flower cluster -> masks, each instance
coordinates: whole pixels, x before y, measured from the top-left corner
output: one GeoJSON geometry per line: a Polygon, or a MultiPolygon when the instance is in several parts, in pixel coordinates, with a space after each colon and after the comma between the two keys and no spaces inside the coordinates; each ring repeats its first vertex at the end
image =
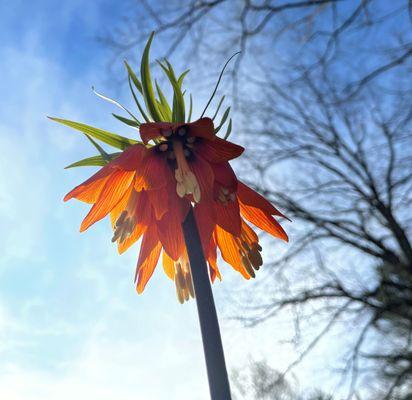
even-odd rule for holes
{"type": "Polygon", "coordinates": [[[255,277],[255,273],[262,265],[261,248],[257,235],[248,222],[278,238],[287,240],[287,235],[274,217],[284,217],[276,208],[259,194],[237,179],[229,161],[241,155],[244,148],[218,136],[212,119],[203,117],[193,122],[185,121],[183,95],[181,90],[182,78],[177,79],[170,64],[161,64],[174,88],[173,111],[158,86],[159,100],[154,95],[148,65],[148,55],[152,36],[143,55],[140,81],[127,64],[132,92],[146,122],[117,117],[127,124],[139,129],[141,142],[137,142],[82,124],[60,119],[55,120],[85,132],[102,154],[72,165],[102,165],[100,171],[65,195],[65,201],[74,198],[93,205],[81,225],[81,232],[109,214],[113,230],[112,242],[116,242],[121,254],[141,238],[141,245],[136,270],[137,291],[141,293],[152,275],[160,257],[167,276],[175,282],[178,299],[181,303],[194,296],[190,266],[182,229],[182,224],[192,207],[199,232],[203,251],[208,264],[211,280],[221,277],[217,264],[217,252],[218,248],[223,259],[246,278],[255,277]],[[106,154],[92,137],[113,145],[117,143],[122,153],[106,154]],[[146,113],[138,101],[132,88],[132,83],[141,92],[146,104],[146,113]]]}

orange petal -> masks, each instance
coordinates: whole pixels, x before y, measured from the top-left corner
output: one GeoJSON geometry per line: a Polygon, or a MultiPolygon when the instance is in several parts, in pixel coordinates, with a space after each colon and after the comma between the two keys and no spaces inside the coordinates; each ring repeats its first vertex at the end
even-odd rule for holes
{"type": "Polygon", "coordinates": [[[72,198],[75,198],[81,201],[92,204],[96,202],[100,195],[109,177],[110,171],[106,176],[99,178],[95,178],[95,175],[84,182],[80,185],[76,187],[71,191],[64,197],[64,201],[67,201],[72,198]]]}
{"type": "Polygon", "coordinates": [[[216,223],[225,230],[236,236],[239,236],[241,231],[241,224],[240,211],[239,204],[237,199],[234,201],[230,201],[223,205],[220,201],[214,201],[214,206],[216,214],[216,223]]]}
{"type": "Polygon", "coordinates": [[[219,163],[231,160],[240,156],[243,152],[244,148],[240,146],[226,140],[217,137],[212,141],[208,140],[204,140],[196,146],[196,152],[209,162],[215,163],[219,163]]]}
{"type": "Polygon", "coordinates": [[[240,272],[245,279],[251,279],[245,268],[243,267],[238,245],[236,241],[232,235],[224,230],[217,225],[215,230],[217,243],[222,255],[222,258],[229,264],[237,271],[240,272]]]}
{"type": "Polygon", "coordinates": [[[153,190],[158,189],[166,185],[166,183],[173,179],[172,171],[164,154],[157,152],[155,148],[153,148],[148,150],[139,170],[136,175],[134,186],[137,191],[141,191],[142,189],[149,190],[153,190]]]}
{"type": "Polygon", "coordinates": [[[204,254],[207,255],[209,252],[209,247],[213,232],[216,222],[216,217],[214,208],[213,203],[215,202],[203,200],[196,204],[193,210],[201,241],[204,254]]]}
{"type": "Polygon", "coordinates": [[[214,140],[216,136],[215,137],[213,121],[209,118],[205,117],[193,122],[186,125],[188,128],[188,136],[199,137],[204,138],[210,140],[214,140]]]}
{"type": "Polygon", "coordinates": [[[174,180],[172,184],[167,186],[168,194],[168,209],[171,210],[177,214],[180,222],[181,223],[184,221],[190,208],[190,201],[185,198],[181,198],[177,195],[174,180]]]}
{"type": "Polygon", "coordinates": [[[74,198],[89,203],[95,203],[99,197],[103,189],[108,178],[111,174],[119,169],[127,171],[133,171],[139,168],[141,162],[145,153],[148,151],[144,146],[138,144],[129,147],[116,158],[110,162],[91,177],[68,193],[64,198],[64,201],[74,198]]]}
{"type": "Polygon", "coordinates": [[[133,231],[130,235],[130,236],[126,238],[123,242],[118,243],[118,250],[119,254],[123,253],[139,240],[142,234],[146,231],[147,227],[147,226],[137,223],[139,224],[136,224],[133,231]]]}
{"type": "Polygon", "coordinates": [[[174,210],[169,210],[160,221],[157,221],[158,233],[160,241],[164,249],[173,260],[177,261],[179,257],[183,255],[185,246],[184,241],[182,229],[181,222],[178,215],[174,210]]]}
{"type": "Polygon", "coordinates": [[[133,186],[130,186],[128,190],[125,193],[122,198],[117,204],[111,211],[110,213],[110,217],[112,228],[114,228],[114,226],[121,213],[126,209],[129,199],[133,190],[133,186]]]}
{"type": "Polygon", "coordinates": [[[142,266],[146,260],[150,255],[157,245],[160,244],[158,237],[157,227],[155,223],[153,223],[148,226],[148,228],[144,234],[140,249],[137,265],[136,267],[135,280],[136,282],[137,277],[142,266]]]}
{"type": "Polygon", "coordinates": [[[135,209],[135,216],[138,222],[139,223],[145,226],[149,226],[150,224],[154,223],[154,219],[153,210],[148,196],[148,192],[144,191],[138,193],[140,194],[137,199],[137,203],[135,209]]]}
{"type": "Polygon", "coordinates": [[[152,250],[149,255],[145,260],[143,264],[139,267],[137,286],[137,291],[140,295],[142,293],[147,283],[153,274],[157,264],[160,254],[161,248],[161,244],[157,242],[157,244],[152,250]]]}
{"type": "Polygon", "coordinates": [[[233,170],[228,162],[223,162],[216,164],[214,163],[210,164],[211,168],[212,168],[215,179],[215,186],[221,187],[222,186],[226,188],[231,192],[236,192],[238,180],[233,170]]]}
{"type": "Polygon", "coordinates": [[[282,239],[288,242],[288,237],[286,233],[278,222],[269,214],[264,213],[261,209],[256,208],[248,206],[240,202],[240,207],[241,213],[247,220],[255,225],[261,229],[274,236],[282,239]]]}
{"type": "Polygon", "coordinates": [[[81,232],[87,229],[91,225],[106,216],[117,204],[122,198],[125,193],[129,188],[135,173],[130,171],[114,171],[107,181],[97,201],[93,206],[83,221],[80,230],[81,232]]]}
{"type": "Polygon", "coordinates": [[[258,243],[259,241],[258,237],[256,233],[243,219],[241,219],[242,225],[242,239],[246,241],[249,245],[253,243],[258,243]]]}
{"type": "Polygon", "coordinates": [[[217,265],[217,245],[213,235],[210,242],[208,255],[207,259],[209,266],[209,270],[210,276],[212,283],[213,283],[217,276],[218,280],[222,280],[220,272],[217,265]]]}
{"type": "Polygon", "coordinates": [[[165,251],[163,251],[162,256],[162,263],[164,271],[168,277],[172,280],[174,280],[175,274],[175,270],[174,261],[168,255],[165,251]]]}
{"type": "Polygon", "coordinates": [[[145,123],[141,124],[139,130],[140,130],[140,134],[142,141],[146,144],[151,140],[162,137],[163,135],[163,131],[169,130],[174,128],[176,124],[164,122],[151,122],[149,123],[145,123]]]}
{"type": "Polygon", "coordinates": [[[208,162],[201,158],[202,157],[197,156],[192,160],[189,165],[192,171],[195,175],[199,184],[201,193],[201,202],[207,198],[211,199],[213,196],[213,188],[214,176],[213,171],[211,167],[208,162]]]}
{"type": "Polygon", "coordinates": [[[149,224],[153,224],[153,213],[151,205],[148,199],[147,192],[143,191],[138,193],[137,202],[134,212],[137,223],[136,224],[133,231],[129,237],[121,243],[118,244],[118,250],[121,255],[124,252],[137,241],[138,241],[141,236],[148,228],[149,224]]]}
{"type": "Polygon", "coordinates": [[[140,144],[136,144],[129,147],[125,150],[116,158],[108,164],[111,168],[115,168],[120,169],[127,171],[135,171],[139,169],[143,161],[146,154],[149,150],[144,145],[140,144]]]}
{"type": "Polygon", "coordinates": [[[147,191],[148,197],[154,211],[156,219],[160,220],[169,209],[169,195],[168,191],[165,187],[158,190],[151,190],[147,191]]]}
{"type": "Polygon", "coordinates": [[[286,218],[283,214],[279,211],[267,200],[261,195],[252,189],[242,182],[238,180],[238,196],[240,201],[245,205],[260,209],[267,214],[274,215],[286,218]]]}

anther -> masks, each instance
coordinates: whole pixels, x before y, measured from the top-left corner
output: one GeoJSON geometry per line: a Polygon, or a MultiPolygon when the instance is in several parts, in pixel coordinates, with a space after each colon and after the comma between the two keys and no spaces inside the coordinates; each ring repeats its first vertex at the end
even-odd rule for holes
{"type": "Polygon", "coordinates": [[[179,127],[177,131],[178,136],[181,136],[182,137],[186,135],[187,131],[186,127],[184,126],[180,127],[179,127]]]}
{"type": "Polygon", "coordinates": [[[185,274],[186,283],[188,290],[189,293],[192,298],[195,298],[195,295],[193,286],[192,277],[189,269],[189,272],[185,274]]]}
{"type": "Polygon", "coordinates": [[[242,259],[242,263],[245,268],[249,274],[252,278],[255,278],[255,273],[249,260],[247,257],[243,256],[242,259]]]}
{"type": "Polygon", "coordinates": [[[114,234],[111,240],[112,243],[116,242],[120,236],[121,235],[120,230],[121,229],[117,229],[114,233],[114,234]]]}
{"type": "Polygon", "coordinates": [[[242,247],[248,252],[252,251],[251,250],[250,247],[247,242],[243,241],[242,243],[242,247]]]}
{"type": "Polygon", "coordinates": [[[262,258],[260,253],[255,251],[256,252],[251,252],[249,256],[249,260],[250,260],[252,265],[255,270],[259,270],[260,266],[262,266],[263,262],[262,258]]]}
{"type": "Polygon", "coordinates": [[[168,150],[169,146],[167,143],[163,143],[159,145],[158,148],[161,152],[164,152],[168,150]]]}
{"type": "Polygon", "coordinates": [[[166,138],[171,136],[173,132],[172,133],[172,129],[168,128],[169,129],[165,129],[161,131],[163,136],[166,137],[166,138]]]}
{"type": "Polygon", "coordinates": [[[118,227],[123,224],[124,221],[127,215],[128,214],[126,210],[124,210],[120,215],[116,221],[115,225],[117,226],[115,227],[118,227]]]}
{"type": "Polygon", "coordinates": [[[184,149],[184,154],[186,158],[190,156],[191,154],[190,150],[188,149],[184,149]]]}
{"type": "Polygon", "coordinates": [[[176,292],[178,299],[179,303],[182,304],[184,303],[184,295],[182,290],[176,283],[176,292]]]}
{"type": "Polygon", "coordinates": [[[179,264],[178,262],[176,265],[176,275],[175,280],[176,278],[180,288],[184,288],[185,286],[185,280],[181,266],[180,262],[179,264]]]}
{"type": "Polygon", "coordinates": [[[192,144],[196,141],[196,137],[192,136],[190,138],[189,136],[186,140],[186,142],[192,144]]]}

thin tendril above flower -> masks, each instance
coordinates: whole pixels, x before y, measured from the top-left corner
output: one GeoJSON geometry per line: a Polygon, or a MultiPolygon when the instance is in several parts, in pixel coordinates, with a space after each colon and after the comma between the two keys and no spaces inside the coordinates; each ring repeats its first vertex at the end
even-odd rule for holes
{"type": "Polygon", "coordinates": [[[112,241],[117,243],[119,252],[123,252],[140,239],[141,243],[135,277],[138,294],[143,291],[161,256],[164,270],[167,276],[175,282],[177,297],[181,303],[194,296],[189,260],[182,229],[182,224],[192,207],[212,282],[221,275],[217,265],[217,249],[222,258],[245,278],[255,277],[255,273],[262,265],[261,248],[257,235],[248,223],[252,224],[277,238],[287,241],[287,235],[275,217],[284,217],[276,208],[257,192],[238,180],[228,161],[242,155],[243,147],[226,140],[231,130],[231,119],[224,140],[216,135],[227,120],[230,108],[225,111],[219,124],[215,129],[213,121],[219,111],[211,118],[203,117],[190,123],[192,111],[192,96],[190,96],[189,117],[185,116],[185,93],[181,87],[188,70],[177,78],[170,62],[159,63],[170,82],[174,93],[171,107],[157,82],[153,86],[149,65],[149,51],[153,37],[152,33],[142,55],[140,80],[127,63],[128,79],[132,95],[144,122],[118,103],[102,95],[98,95],[116,104],[129,114],[129,118],[113,114],[116,118],[140,132],[140,142],[80,123],[56,118],[52,119],[84,133],[101,154],[77,162],[69,166],[102,166],[100,170],[65,196],[64,201],[74,198],[93,205],[79,228],[83,231],[109,214],[113,230],[112,241]],[[117,148],[119,152],[110,154],[105,152],[95,139],[117,148]],[[143,104],[138,100],[137,92],[142,96],[143,104]]]}

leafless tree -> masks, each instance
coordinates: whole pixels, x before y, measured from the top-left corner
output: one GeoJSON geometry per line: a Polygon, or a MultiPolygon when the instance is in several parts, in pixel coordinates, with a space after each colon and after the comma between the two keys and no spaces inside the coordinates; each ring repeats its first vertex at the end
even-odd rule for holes
{"type": "Polygon", "coordinates": [[[249,365],[244,367],[235,369],[231,374],[232,388],[234,399],[239,400],[332,400],[332,396],[327,395],[318,390],[313,390],[309,393],[301,393],[297,382],[287,381],[283,375],[274,369],[264,360],[257,361],[250,360],[249,365]]]}
{"type": "MultiPolygon", "coordinates": [[[[382,399],[405,400],[412,396],[412,211],[411,63],[412,55],[411,2],[406,0],[277,1],[227,0],[192,0],[184,2],[131,3],[129,15],[118,30],[102,38],[119,54],[127,55],[146,39],[153,28],[168,46],[162,47],[164,55],[186,64],[188,59],[210,66],[205,60],[216,60],[216,70],[236,49],[243,51],[233,67],[234,92],[238,105],[234,132],[248,145],[247,179],[255,171],[251,183],[273,200],[294,222],[290,226],[291,242],[288,252],[265,265],[271,277],[261,284],[260,295],[254,292],[255,305],[244,321],[252,325],[276,316],[287,309],[295,319],[296,333],[293,339],[302,354],[284,373],[290,372],[297,364],[332,333],[340,332],[339,372],[342,377],[340,387],[346,391],[348,399],[382,399]]],[[[206,70],[205,87],[209,84],[206,70]]]]}
{"type": "Polygon", "coordinates": [[[356,393],[360,384],[371,386],[371,375],[382,389],[381,398],[391,399],[410,392],[412,375],[411,351],[412,317],[412,249],[411,245],[412,159],[412,114],[409,100],[400,95],[389,97],[364,96],[357,101],[335,102],[335,88],[324,72],[321,77],[307,73],[303,78],[284,88],[266,80],[264,85],[257,81],[263,97],[251,106],[262,125],[245,130],[251,141],[249,157],[260,177],[253,182],[288,213],[298,228],[292,235],[292,242],[288,253],[272,263],[276,287],[271,298],[266,298],[257,315],[249,320],[253,324],[271,317],[285,309],[298,310],[299,320],[305,320],[312,325],[316,320],[322,326],[303,350],[303,357],[337,325],[344,323],[348,336],[342,372],[351,399],[356,393]],[[274,176],[287,178],[292,177],[289,183],[274,185],[274,176]],[[279,290],[281,281],[285,283],[283,292],[279,290]]]}
{"type": "MultiPolygon", "coordinates": [[[[250,64],[275,52],[277,57],[275,66],[285,64],[286,68],[298,58],[302,69],[313,69],[326,62],[342,67],[345,63],[347,77],[341,81],[346,96],[357,94],[366,84],[409,61],[412,56],[412,43],[409,24],[412,6],[409,0],[256,0],[176,0],[152,2],[145,0],[130,0],[123,21],[116,26],[105,29],[99,39],[112,48],[116,59],[120,56],[132,58],[138,46],[145,42],[150,32],[154,29],[162,43],[162,56],[168,58],[175,55],[175,62],[181,61],[185,68],[190,60],[191,67],[197,61],[199,65],[206,65],[211,69],[210,60],[216,60],[216,70],[235,51],[242,51],[233,70],[234,78],[241,74],[250,75],[250,64]]],[[[295,74],[287,74],[289,78],[295,78],[295,74]]],[[[237,79],[232,79],[236,86],[237,79]]]]}

